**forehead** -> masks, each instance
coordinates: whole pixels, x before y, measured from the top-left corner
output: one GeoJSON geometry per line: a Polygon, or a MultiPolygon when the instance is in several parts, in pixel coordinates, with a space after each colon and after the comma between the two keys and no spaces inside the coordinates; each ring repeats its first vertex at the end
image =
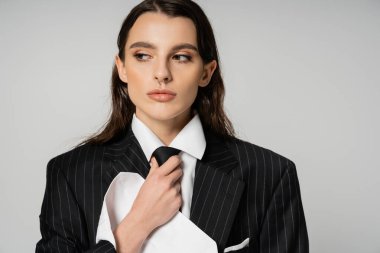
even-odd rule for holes
{"type": "Polygon", "coordinates": [[[170,44],[185,43],[190,43],[197,46],[197,40],[196,29],[194,24],[191,19],[184,17],[171,17],[165,14],[156,12],[147,12],[138,17],[136,21],[129,32],[128,36],[127,45],[129,45],[139,41],[149,42],[158,46],[169,46],[170,44]]]}

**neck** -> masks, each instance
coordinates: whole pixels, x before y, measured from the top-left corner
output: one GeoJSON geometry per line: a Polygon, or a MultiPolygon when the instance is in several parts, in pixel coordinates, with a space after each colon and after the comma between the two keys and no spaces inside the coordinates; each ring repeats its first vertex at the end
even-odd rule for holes
{"type": "Polygon", "coordinates": [[[183,113],[176,117],[170,119],[164,120],[159,120],[147,117],[143,114],[140,114],[136,109],[136,116],[162,141],[162,143],[168,146],[183,128],[192,118],[192,114],[189,109],[188,113],[183,113]]]}

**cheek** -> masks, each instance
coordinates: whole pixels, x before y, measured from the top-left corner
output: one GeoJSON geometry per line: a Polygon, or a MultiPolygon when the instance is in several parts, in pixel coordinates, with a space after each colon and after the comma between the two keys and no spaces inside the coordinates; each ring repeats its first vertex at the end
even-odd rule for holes
{"type": "Polygon", "coordinates": [[[133,104],[136,105],[143,103],[144,97],[144,93],[145,95],[146,91],[144,87],[144,83],[142,78],[139,74],[134,71],[129,71],[128,73],[127,71],[128,79],[128,95],[130,98],[133,104]]]}
{"type": "Polygon", "coordinates": [[[136,87],[132,85],[130,84],[132,83],[128,83],[128,95],[132,103],[136,106],[140,104],[141,98],[139,97],[142,97],[138,95],[139,93],[136,89],[136,87]]]}
{"type": "Polygon", "coordinates": [[[175,73],[178,74],[174,77],[176,78],[178,82],[176,82],[178,86],[177,86],[180,91],[181,95],[181,100],[185,102],[186,104],[191,105],[194,101],[197,95],[199,84],[201,77],[201,71],[200,67],[196,66],[198,67],[184,69],[180,70],[181,69],[176,69],[179,71],[175,73]]]}
{"type": "Polygon", "coordinates": [[[143,74],[146,72],[139,68],[133,66],[129,67],[127,65],[126,70],[126,74],[128,79],[128,83],[139,83],[146,78],[146,74],[143,74]]]}
{"type": "Polygon", "coordinates": [[[144,92],[144,85],[146,81],[147,76],[145,72],[139,68],[135,66],[129,66],[131,67],[127,67],[127,71],[126,72],[128,80],[128,90],[129,96],[134,104],[138,103],[139,100],[143,99],[142,94],[146,94],[144,92]]]}
{"type": "Polygon", "coordinates": [[[201,81],[201,71],[198,69],[194,69],[191,71],[184,71],[183,77],[182,80],[185,85],[184,86],[184,90],[185,88],[190,95],[191,92],[191,94],[195,92],[196,93],[198,89],[200,81],[201,81]]]}
{"type": "Polygon", "coordinates": [[[183,101],[182,103],[188,107],[192,105],[196,98],[198,90],[198,85],[195,83],[190,84],[192,85],[185,86],[181,93],[181,101],[183,101]]]}

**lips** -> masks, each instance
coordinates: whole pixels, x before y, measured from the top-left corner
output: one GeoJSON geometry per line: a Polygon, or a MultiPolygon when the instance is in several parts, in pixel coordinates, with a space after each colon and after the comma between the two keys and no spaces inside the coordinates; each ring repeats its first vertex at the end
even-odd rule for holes
{"type": "Polygon", "coordinates": [[[158,102],[166,102],[170,101],[175,98],[176,94],[175,92],[168,90],[164,89],[164,90],[155,89],[147,93],[148,96],[152,99],[158,102]]]}

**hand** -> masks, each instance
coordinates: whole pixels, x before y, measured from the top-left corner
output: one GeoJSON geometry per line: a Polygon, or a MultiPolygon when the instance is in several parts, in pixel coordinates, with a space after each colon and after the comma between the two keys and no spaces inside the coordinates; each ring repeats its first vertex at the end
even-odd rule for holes
{"type": "Polygon", "coordinates": [[[151,158],[151,167],[149,173],[139,191],[135,199],[130,211],[118,226],[114,233],[117,245],[118,252],[138,252],[144,241],[154,229],[168,222],[178,211],[182,204],[182,197],[180,192],[181,186],[180,184],[183,173],[180,166],[181,161],[178,155],[170,157],[160,168],[155,158],[151,158]]]}
{"type": "Polygon", "coordinates": [[[155,158],[151,158],[151,167],[149,173],[136,198],[133,204],[130,212],[133,217],[141,222],[146,229],[150,232],[156,228],[164,224],[168,221],[175,215],[182,205],[181,186],[181,179],[183,172],[180,167],[181,163],[179,156],[172,156],[160,167],[159,167],[155,158]]]}

